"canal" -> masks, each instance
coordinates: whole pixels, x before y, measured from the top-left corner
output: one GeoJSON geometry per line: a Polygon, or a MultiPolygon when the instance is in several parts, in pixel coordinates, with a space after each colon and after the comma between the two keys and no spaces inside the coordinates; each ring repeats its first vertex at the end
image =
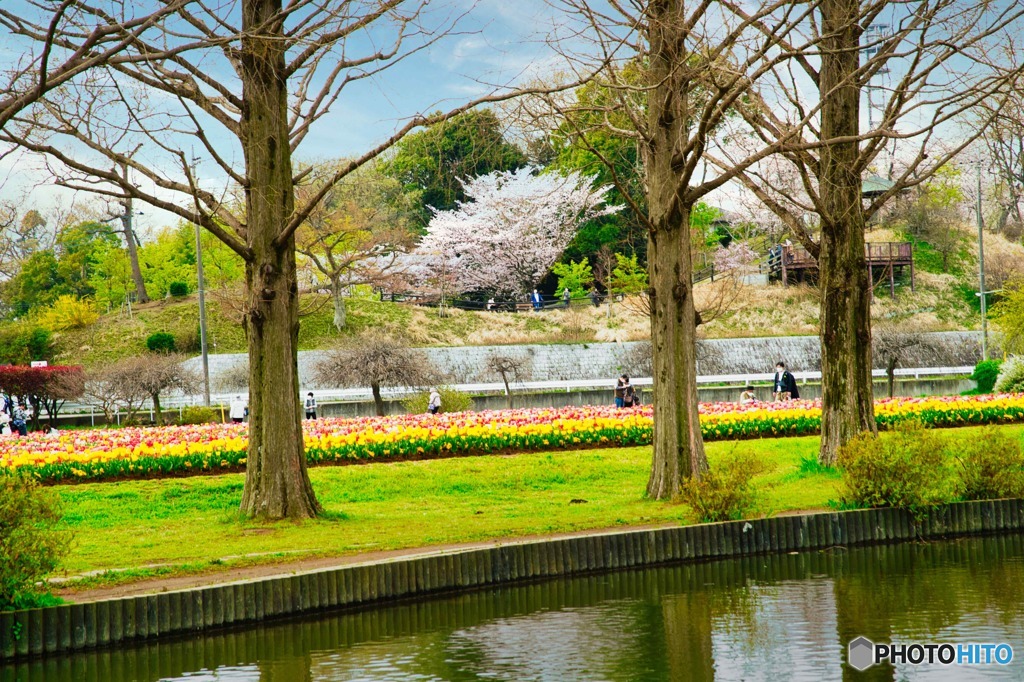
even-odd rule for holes
{"type": "Polygon", "coordinates": [[[295,682],[313,680],[434,681],[521,680],[811,680],[1024,679],[1024,535],[1005,536],[762,556],[580,577],[478,591],[362,611],[340,612],[181,639],[25,661],[0,667],[0,681],[114,682],[166,680],[295,682]],[[878,665],[861,674],[845,665],[847,643],[859,635],[879,643],[1008,643],[1014,648],[1015,660],[1003,666],[878,665]]]}

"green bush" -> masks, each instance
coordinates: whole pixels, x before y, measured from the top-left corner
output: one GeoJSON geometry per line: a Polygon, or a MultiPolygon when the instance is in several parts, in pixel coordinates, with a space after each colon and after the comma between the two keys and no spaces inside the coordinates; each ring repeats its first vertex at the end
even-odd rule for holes
{"type": "Polygon", "coordinates": [[[182,297],[188,295],[189,291],[189,287],[187,283],[179,281],[169,283],[168,291],[172,297],[182,297]]]}
{"type": "Polygon", "coordinates": [[[146,341],[146,345],[149,350],[155,352],[159,352],[170,353],[176,350],[175,338],[173,334],[165,332],[155,332],[148,337],[146,341]]]}
{"type": "Polygon", "coordinates": [[[55,599],[45,588],[36,584],[57,568],[69,549],[70,534],[58,528],[62,513],[58,497],[50,491],[42,488],[33,478],[15,473],[0,474],[0,611],[29,608],[55,603],[55,599]]]}
{"type": "Polygon", "coordinates": [[[5,325],[0,329],[0,364],[14,364],[25,365],[34,360],[47,360],[52,359],[51,333],[48,329],[28,323],[22,322],[5,325]]]}
{"type": "Polygon", "coordinates": [[[753,478],[765,470],[765,464],[751,453],[729,454],[716,466],[711,468],[698,479],[691,478],[683,482],[680,496],[693,510],[701,522],[714,522],[742,518],[754,509],[756,504],[756,492],[753,485],[753,478]]]}
{"type": "Polygon", "coordinates": [[[1024,392],[1024,357],[1020,356],[1013,356],[1002,363],[995,385],[995,390],[1000,393],[1013,393],[1024,392]]]}
{"type": "Polygon", "coordinates": [[[200,406],[189,406],[182,409],[178,423],[182,425],[201,424],[219,421],[218,411],[212,407],[200,406]]]}
{"type": "MultiPolygon", "coordinates": [[[[472,405],[472,400],[470,396],[447,386],[437,388],[441,396],[441,407],[440,412],[445,413],[468,411],[472,405]]],[[[409,414],[418,414],[426,412],[429,401],[429,390],[411,395],[403,400],[403,405],[409,414]]]]}
{"type": "Polygon", "coordinates": [[[868,433],[861,434],[841,448],[837,462],[843,470],[843,503],[863,507],[881,507],[888,506],[914,510],[927,505],[946,503],[954,498],[956,491],[944,451],[944,440],[917,421],[907,421],[897,425],[892,432],[881,436],[868,433]]]}
{"type": "Polygon", "coordinates": [[[987,394],[992,392],[1000,372],[1000,361],[996,360],[986,360],[978,363],[975,368],[970,378],[977,382],[977,394],[987,394]]]}
{"type": "Polygon", "coordinates": [[[978,435],[973,435],[969,438],[958,438],[950,442],[947,449],[958,463],[962,498],[970,500],[1012,498],[1024,497],[1024,458],[1019,439],[993,427],[987,427],[978,435]]]}

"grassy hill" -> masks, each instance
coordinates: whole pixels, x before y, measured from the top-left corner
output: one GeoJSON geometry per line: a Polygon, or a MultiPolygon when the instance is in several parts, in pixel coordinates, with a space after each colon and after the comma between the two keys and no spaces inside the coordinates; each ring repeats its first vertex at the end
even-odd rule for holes
{"type": "MultiPolygon", "coordinates": [[[[303,297],[299,337],[300,350],[324,349],[369,327],[379,328],[415,346],[444,346],[641,340],[648,337],[648,320],[633,306],[615,304],[609,317],[606,306],[511,314],[453,310],[442,319],[436,309],[367,299],[349,300],[349,326],[342,334],[333,329],[331,301],[325,296],[311,295],[303,297]]],[[[198,354],[198,304],[194,297],[153,302],[127,313],[111,312],[89,327],[55,334],[56,361],[93,367],[127,356],[144,352],[146,337],[155,332],[173,333],[180,350],[198,354]]],[[[701,328],[707,338],[816,334],[818,330],[818,291],[810,287],[743,287],[729,292],[730,283],[699,284],[697,297],[705,303],[730,295],[728,311],[701,328]]],[[[872,308],[876,319],[894,320],[904,328],[922,332],[970,329],[978,323],[977,312],[969,306],[963,287],[955,276],[919,272],[915,293],[904,287],[895,300],[879,295],[872,308]]],[[[207,300],[210,353],[243,353],[246,348],[240,315],[231,301],[213,295],[207,300]]]]}

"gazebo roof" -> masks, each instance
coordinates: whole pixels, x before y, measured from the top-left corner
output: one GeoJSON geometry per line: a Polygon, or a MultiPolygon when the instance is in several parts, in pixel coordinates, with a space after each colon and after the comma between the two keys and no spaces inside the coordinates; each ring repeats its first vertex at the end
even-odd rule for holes
{"type": "Polygon", "coordinates": [[[862,186],[862,197],[866,198],[870,198],[878,196],[891,189],[895,183],[885,178],[876,175],[872,175],[863,179],[862,186]]]}

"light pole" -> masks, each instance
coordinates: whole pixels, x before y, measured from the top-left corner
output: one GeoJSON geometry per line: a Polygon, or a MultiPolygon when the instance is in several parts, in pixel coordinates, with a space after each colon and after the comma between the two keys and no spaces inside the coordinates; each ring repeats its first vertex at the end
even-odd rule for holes
{"type": "Polygon", "coordinates": [[[980,305],[980,310],[982,321],[982,360],[988,360],[987,344],[988,340],[987,327],[987,302],[985,280],[983,234],[982,195],[982,170],[981,161],[977,165],[977,187],[976,218],[978,234],[979,291],[980,305]]]}
{"type": "Polygon", "coordinates": [[[192,174],[194,186],[193,195],[195,210],[195,219],[194,223],[195,231],[197,278],[201,355],[204,392],[204,405],[209,407],[211,403],[208,351],[206,321],[204,272],[203,267],[202,254],[199,201],[197,193],[198,187],[196,180],[196,166],[198,159],[192,158],[192,174]]]}

